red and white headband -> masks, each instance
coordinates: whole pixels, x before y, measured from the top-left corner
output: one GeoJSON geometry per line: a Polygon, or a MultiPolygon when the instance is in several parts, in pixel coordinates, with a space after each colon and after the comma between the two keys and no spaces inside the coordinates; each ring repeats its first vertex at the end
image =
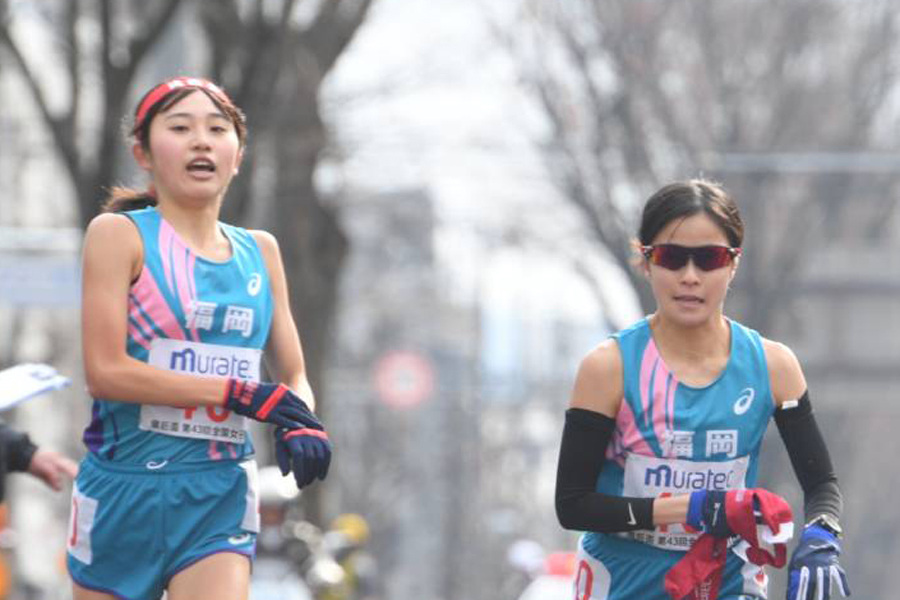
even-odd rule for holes
{"type": "Polygon", "coordinates": [[[176,77],[160,84],[151,90],[144,98],[138,108],[135,118],[135,129],[140,127],[149,110],[172,91],[181,88],[195,88],[204,89],[210,92],[218,99],[225,104],[232,105],[232,102],[223,89],[210,81],[202,78],[186,77],[176,77]]]}

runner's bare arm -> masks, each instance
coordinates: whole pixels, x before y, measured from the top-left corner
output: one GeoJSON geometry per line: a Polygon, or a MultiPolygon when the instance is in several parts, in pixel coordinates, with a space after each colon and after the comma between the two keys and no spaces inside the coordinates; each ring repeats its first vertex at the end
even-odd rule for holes
{"type": "MultiPolygon", "coordinates": [[[[580,366],[569,405],[570,409],[581,409],[595,412],[614,420],[618,412],[624,397],[623,378],[621,355],[616,341],[608,338],[584,358],[580,366]]],[[[690,495],[678,495],[673,497],[658,498],[653,501],[653,525],[685,523],[690,495]]],[[[605,453],[606,448],[593,448],[590,452],[605,453]]]]}
{"type": "Polygon", "coordinates": [[[784,402],[798,400],[807,389],[807,384],[799,361],[794,353],[784,344],[767,339],[763,339],[763,345],[769,369],[770,383],[773,397],[777,407],[781,407],[784,402]]]}
{"type": "Polygon", "coordinates": [[[251,232],[259,247],[266,263],[269,276],[274,305],[273,320],[266,348],[267,365],[276,381],[283,383],[296,392],[309,406],[311,410],[315,410],[315,398],[307,378],[301,342],[291,310],[286,275],[277,240],[271,233],[256,230],[251,232]]]}
{"type": "Polygon", "coordinates": [[[581,362],[571,397],[569,407],[594,411],[615,419],[624,395],[621,355],[616,340],[607,339],[590,352],[581,362]]]}
{"type": "Polygon", "coordinates": [[[92,396],[111,400],[181,407],[223,404],[226,379],[198,377],[160,370],[130,356],[126,352],[129,289],[132,281],[140,274],[143,262],[143,249],[138,231],[126,216],[115,214],[103,214],[92,220],[85,235],[82,266],[82,343],[87,387],[92,396]]]}

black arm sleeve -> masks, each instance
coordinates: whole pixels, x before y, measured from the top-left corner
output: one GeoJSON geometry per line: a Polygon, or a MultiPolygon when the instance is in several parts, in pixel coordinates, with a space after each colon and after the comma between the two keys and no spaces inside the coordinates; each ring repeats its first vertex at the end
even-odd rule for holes
{"type": "Polygon", "coordinates": [[[842,496],[826,445],[816,422],[807,390],[801,397],[796,407],[776,410],[775,421],[790,458],[795,473],[804,493],[804,509],[806,520],[821,514],[827,514],[839,520],[842,509],[842,496]]]}
{"type": "Polygon", "coordinates": [[[26,471],[37,448],[30,440],[26,434],[17,431],[4,423],[0,422],[0,502],[5,496],[5,476],[8,471],[26,471]]]}
{"type": "Polygon", "coordinates": [[[0,423],[0,444],[5,450],[4,454],[6,459],[5,469],[11,471],[26,471],[37,448],[31,441],[27,434],[17,431],[4,423],[0,423]]]}
{"type": "Polygon", "coordinates": [[[558,466],[555,500],[557,516],[563,528],[582,531],[615,532],[653,528],[653,498],[620,497],[598,493],[594,489],[605,458],[606,449],[615,429],[615,421],[606,415],[583,409],[574,408],[566,411],[566,415],[558,466]]]}

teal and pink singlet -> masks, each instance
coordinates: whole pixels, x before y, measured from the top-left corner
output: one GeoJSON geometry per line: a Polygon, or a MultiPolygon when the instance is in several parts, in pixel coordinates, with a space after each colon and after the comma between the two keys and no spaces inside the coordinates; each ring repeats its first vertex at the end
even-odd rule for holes
{"type": "MultiPolygon", "coordinates": [[[[724,490],[756,486],[759,448],[775,407],[770,388],[768,370],[760,334],[730,320],[731,344],[728,364],[716,380],[702,388],[693,387],[678,381],[665,365],[654,343],[647,318],[613,336],[618,344],[623,363],[624,398],[616,418],[616,427],[595,489],[600,493],[630,497],[655,497],[689,493],[698,489],[724,490]]],[[[579,542],[576,585],[576,600],[670,600],[663,587],[665,573],[683,556],[700,534],[690,532],[682,525],[668,525],[651,530],[614,534],[586,532],[579,542]]],[[[764,571],[729,551],[719,596],[720,600],[746,600],[766,598],[767,577],[764,571]]]]}
{"type": "MultiPolygon", "coordinates": [[[[166,581],[179,571],[207,555],[227,550],[252,556],[258,524],[256,469],[246,418],[219,408],[176,408],[94,398],[91,421],[82,436],[88,451],[75,485],[68,551],[69,570],[77,583],[124,598],[159,598],[166,581]]],[[[217,263],[196,255],[153,207],[125,213],[137,228],[143,241],[144,267],[130,288],[128,302],[127,354],[160,369],[200,376],[234,377],[259,381],[262,355],[272,322],[273,306],[267,267],[254,239],[246,230],[222,223],[218,225],[231,244],[231,258],[217,263]]]]}

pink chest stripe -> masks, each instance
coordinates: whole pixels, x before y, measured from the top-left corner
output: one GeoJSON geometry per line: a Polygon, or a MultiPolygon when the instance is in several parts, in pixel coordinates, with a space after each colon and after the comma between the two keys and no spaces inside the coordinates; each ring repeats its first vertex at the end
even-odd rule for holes
{"type": "MultiPolygon", "coordinates": [[[[136,326],[134,323],[129,322],[127,330],[130,339],[148,351],[150,348],[150,343],[148,340],[149,334],[146,333],[148,324],[141,318],[136,326]]],[[[136,315],[136,319],[141,315],[136,315]]]]}
{"type": "Polygon", "coordinates": [[[666,447],[668,432],[674,430],[674,404],[677,381],[667,368],[661,358],[652,338],[648,343],[642,358],[640,373],[640,387],[641,405],[644,412],[644,426],[651,425],[649,409],[652,405],[652,426],[655,434],[663,447],[666,447]]]}
{"type": "MultiPolygon", "coordinates": [[[[158,244],[164,271],[169,289],[173,291],[177,285],[177,293],[182,307],[187,315],[193,302],[196,298],[196,283],[194,277],[195,256],[178,237],[174,230],[166,221],[162,221],[160,225],[158,244]]],[[[189,332],[192,340],[199,341],[199,336],[195,328],[190,328],[189,332]]]]}
{"type": "Polygon", "coordinates": [[[181,340],[185,339],[182,329],[178,325],[177,318],[171,310],[166,301],[156,282],[148,269],[144,267],[138,280],[131,288],[130,315],[151,333],[153,329],[151,325],[163,331],[167,337],[181,340]],[[142,312],[148,316],[152,323],[147,323],[143,317],[142,312]]]}
{"type": "Polygon", "coordinates": [[[636,453],[650,456],[655,455],[637,425],[634,412],[628,402],[623,399],[616,420],[616,431],[612,442],[607,450],[607,458],[618,460],[619,464],[624,464],[624,454],[626,450],[636,453]]]}

